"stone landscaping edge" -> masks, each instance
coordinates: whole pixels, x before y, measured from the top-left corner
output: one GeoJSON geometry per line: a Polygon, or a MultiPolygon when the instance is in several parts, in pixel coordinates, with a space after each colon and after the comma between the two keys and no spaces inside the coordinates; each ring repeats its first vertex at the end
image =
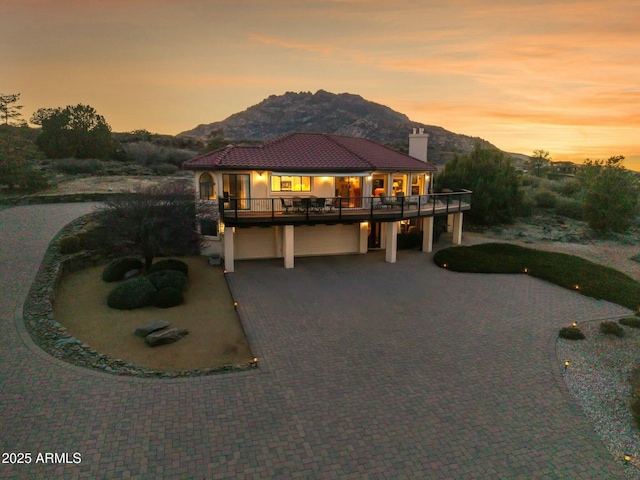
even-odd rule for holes
{"type": "Polygon", "coordinates": [[[162,378],[191,377],[247,370],[257,366],[251,362],[247,363],[186,371],[162,371],[141,367],[101,353],[67,333],[66,328],[56,321],[53,312],[53,304],[57,287],[66,273],[107,262],[108,258],[102,255],[85,251],[74,254],[64,255],[60,253],[59,242],[61,238],[78,234],[96,214],[92,213],[78,218],[63,227],[50,243],[31,287],[23,308],[23,319],[25,328],[36,345],[51,356],[77,366],[117,375],[139,377],[162,378]]]}

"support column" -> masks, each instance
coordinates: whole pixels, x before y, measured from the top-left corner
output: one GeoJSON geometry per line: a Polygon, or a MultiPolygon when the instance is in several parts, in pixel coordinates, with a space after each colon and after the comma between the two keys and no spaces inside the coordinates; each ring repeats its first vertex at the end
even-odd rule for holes
{"type": "Polygon", "coordinates": [[[423,233],[422,252],[432,252],[433,246],[433,237],[434,217],[432,216],[430,217],[425,217],[422,219],[423,229],[423,233]]]}
{"type": "Polygon", "coordinates": [[[385,259],[387,263],[396,263],[397,245],[397,222],[385,222],[386,230],[386,239],[385,246],[386,255],[385,259]]]}
{"type": "Polygon", "coordinates": [[[448,214],[447,219],[447,233],[451,233],[453,232],[454,214],[448,214]]]}
{"type": "Polygon", "coordinates": [[[369,222],[361,222],[360,224],[359,253],[363,254],[367,253],[368,249],[369,224],[369,222]]]}
{"type": "Polygon", "coordinates": [[[453,238],[452,243],[455,245],[460,245],[462,242],[462,232],[463,214],[464,213],[461,212],[453,214],[453,238]]]}
{"type": "Polygon", "coordinates": [[[230,273],[234,272],[234,227],[226,227],[224,233],[224,267],[227,272],[230,273]]]}
{"type": "Polygon", "coordinates": [[[288,269],[294,268],[294,225],[285,225],[283,233],[283,245],[284,267],[288,269]]]}

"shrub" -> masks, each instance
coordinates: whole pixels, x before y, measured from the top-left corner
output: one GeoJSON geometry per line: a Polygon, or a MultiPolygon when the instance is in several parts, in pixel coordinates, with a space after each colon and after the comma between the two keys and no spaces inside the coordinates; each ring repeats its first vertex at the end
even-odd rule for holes
{"type": "Polygon", "coordinates": [[[634,261],[638,263],[640,263],[640,254],[637,254],[637,255],[630,257],[630,260],[634,261]]]}
{"type": "Polygon", "coordinates": [[[568,180],[566,181],[562,181],[553,187],[553,190],[563,196],[568,197],[573,197],[580,193],[582,187],[581,187],[580,183],[574,180],[568,180]]]}
{"type": "Polygon", "coordinates": [[[147,278],[154,286],[159,291],[165,288],[171,287],[182,291],[184,288],[188,280],[186,275],[180,271],[176,270],[161,270],[149,274],[147,278]]]}
{"type": "Polygon", "coordinates": [[[101,170],[103,165],[101,161],[94,159],[63,158],[55,161],[53,164],[53,169],[58,172],[70,174],[94,174],[101,170]]]}
{"type": "Polygon", "coordinates": [[[640,318],[636,317],[629,317],[618,320],[620,324],[633,328],[640,328],[640,318]]]}
{"type": "Polygon", "coordinates": [[[72,236],[68,237],[64,237],[60,239],[59,243],[60,249],[60,253],[65,255],[70,254],[76,253],[82,249],[81,241],[78,236],[72,236]]]}
{"type": "Polygon", "coordinates": [[[584,208],[582,202],[578,200],[570,199],[559,199],[555,208],[556,213],[563,216],[577,220],[584,220],[584,208]]]}
{"type": "Polygon", "coordinates": [[[565,327],[559,330],[559,337],[570,340],[580,340],[585,338],[585,336],[579,327],[575,327],[565,327]]]}
{"type": "Polygon", "coordinates": [[[548,252],[502,243],[490,243],[471,246],[450,247],[437,251],[432,260],[441,267],[445,262],[452,271],[488,273],[523,273],[526,267],[528,274],[587,296],[608,301],[636,310],[640,305],[640,283],[623,273],[609,267],[599,265],[579,257],[553,252],[548,252]]]}
{"type": "Polygon", "coordinates": [[[141,260],[131,257],[125,257],[123,258],[115,259],[105,266],[102,275],[102,279],[107,282],[117,281],[122,280],[127,272],[131,270],[144,268],[141,260]]]}
{"type": "Polygon", "coordinates": [[[601,333],[608,335],[614,335],[618,337],[624,337],[624,330],[618,323],[611,321],[605,321],[600,324],[599,329],[601,333]]]}
{"type": "Polygon", "coordinates": [[[96,251],[106,249],[108,246],[108,242],[105,242],[104,229],[100,227],[95,227],[88,230],[81,232],[77,235],[80,240],[82,248],[86,250],[96,251]]]}
{"type": "Polygon", "coordinates": [[[540,182],[541,181],[537,178],[530,175],[523,175],[521,179],[521,185],[526,187],[527,186],[537,187],[540,182]]]}
{"type": "Polygon", "coordinates": [[[553,208],[556,204],[557,199],[556,195],[549,191],[541,191],[534,196],[534,199],[537,206],[541,208],[553,208]]]}
{"type": "Polygon", "coordinates": [[[159,308],[170,308],[182,304],[184,299],[181,290],[176,288],[169,287],[165,287],[157,291],[153,303],[153,305],[159,308]]]}
{"type": "Polygon", "coordinates": [[[529,217],[533,213],[533,209],[536,203],[528,197],[530,196],[525,195],[521,203],[518,208],[517,213],[518,217],[529,217]]]}
{"type": "Polygon", "coordinates": [[[632,376],[632,391],[633,389],[631,408],[633,417],[635,421],[637,427],[640,428],[640,369],[636,369],[632,376]]]}
{"type": "Polygon", "coordinates": [[[188,266],[186,263],[176,259],[165,259],[157,262],[152,265],[147,271],[148,275],[149,274],[163,270],[176,270],[181,272],[187,276],[188,274],[188,266]]]}
{"type": "Polygon", "coordinates": [[[161,163],[163,164],[154,165],[152,168],[153,172],[157,174],[166,175],[170,175],[176,173],[179,169],[177,166],[170,163],[161,163]]]}
{"type": "Polygon", "coordinates": [[[123,310],[129,310],[146,306],[151,305],[156,295],[156,290],[152,283],[147,279],[143,278],[132,278],[118,285],[109,295],[107,301],[107,305],[112,308],[123,310]]]}

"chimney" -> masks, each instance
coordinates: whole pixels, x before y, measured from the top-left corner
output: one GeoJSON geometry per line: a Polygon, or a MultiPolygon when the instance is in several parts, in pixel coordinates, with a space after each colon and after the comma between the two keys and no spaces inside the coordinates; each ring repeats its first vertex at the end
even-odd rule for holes
{"type": "Polygon", "coordinates": [[[409,136],[409,155],[412,157],[422,161],[426,163],[427,162],[428,134],[424,132],[424,128],[413,128],[413,132],[409,136]]]}

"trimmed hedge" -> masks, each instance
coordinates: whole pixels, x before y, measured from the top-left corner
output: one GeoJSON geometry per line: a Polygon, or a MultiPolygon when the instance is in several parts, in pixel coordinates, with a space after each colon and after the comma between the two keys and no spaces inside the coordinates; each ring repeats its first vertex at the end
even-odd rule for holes
{"type": "Polygon", "coordinates": [[[152,273],[147,276],[147,278],[154,286],[158,291],[168,287],[174,288],[182,291],[187,283],[188,280],[186,275],[180,271],[174,270],[161,270],[152,273]]]}
{"type": "Polygon", "coordinates": [[[153,303],[153,305],[159,308],[170,308],[182,304],[184,299],[183,295],[181,290],[176,288],[170,287],[166,287],[157,291],[153,303]]]}
{"type": "Polygon", "coordinates": [[[188,266],[185,262],[175,259],[165,259],[157,262],[151,265],[147,271],[147,275],[162,270],[175,270],[179,271],[188,276],[188,266]]]}
{"type": "Polygon", "coordinates": [[[460,272],[487,273],[524,273],[526,268],[528,274],[568,289],[574,290],[583,295],[616,303],[636,311],[640,305],[640,283],[623,273],[612,268],[596,264],[579,257],[560,253],[542,251],[504,243],[488,243],[473,246],[451,247],[438,251],[434,256],[434,262],[441,267],[446,263],[448,269],[460,272]]]}
{"type": "Polygon", "coordinates": [[[585,339],[585,336],[579,327],[563,327],[559,332],[559,337],[570,340],[578,340],[585,339]]]}
{"type": "Polygon", "coordinates": [[[129,310],[146,306],[151,305],[156,297],[156,289],[148,279],[142,278],[132,278],[122,283],[112,290],[107,299],[107,305],[112,308],[123,310],[129,310]]]}
{"type": "Polygon", "coordinates": [[[624,325],[633,328],[640,328],[640,318],[636,317],[629,317],[618,320],[618,322],[622,325],[624,325]]]}
{"type": "Polygon", "coordinates": [[[605,321],[600,323],[599,330],[600,332],[607,335],[613,335],[619,337],[624,337],[624,329],[618,323],[611,321],[605,321]]]}
{"type": "Polygon", "coordinates": [[[119,258],[112,261],[106,265],[103,271],[102,276],[103,281],[110,282],[122,280],[128,271],[136,269],[143,269],[144,265],[142,261],[139,259],[131,257],[126,257],[122,258],[119,258]]]}

